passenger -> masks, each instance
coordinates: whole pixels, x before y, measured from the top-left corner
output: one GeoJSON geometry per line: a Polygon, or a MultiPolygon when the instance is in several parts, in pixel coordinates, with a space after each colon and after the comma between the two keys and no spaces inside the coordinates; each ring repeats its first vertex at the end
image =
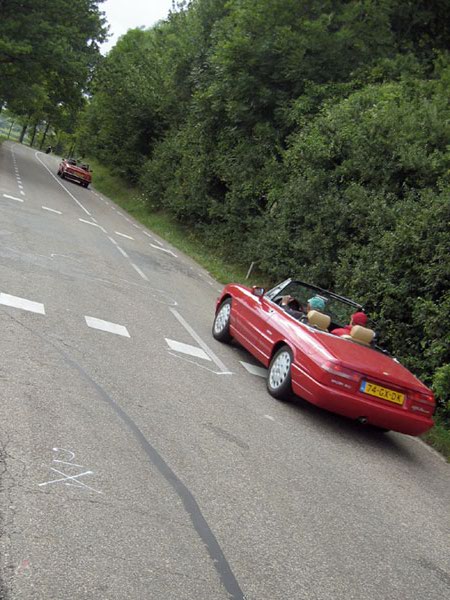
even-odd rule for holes
{"type": "Polygon", "coordinates": [[[322,298],[318,296],[314,296],[308,300],[306,310],[306,314],[313,310],[320,311],[318,312],[323,312],[325,309],[325,302],[322,298]]]}
{"type": "Polygon", "coordinates": [[[365,327],[367,323],[367,315],[360,311],[352,315],[350,320],[350,324],[345,326],[341,328],[337,328],[331,331],[332,334],[339,336],[346,335],[350,335],[352,327],[356,325],[360,326],[365,327]]]}

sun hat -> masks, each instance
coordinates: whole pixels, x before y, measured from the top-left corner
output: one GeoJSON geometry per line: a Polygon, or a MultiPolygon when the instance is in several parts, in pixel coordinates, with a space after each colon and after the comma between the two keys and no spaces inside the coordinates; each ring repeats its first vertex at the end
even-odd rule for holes
{"type": "Polygon", "coordinates": [[[311,310],[315,310],[322,311],[325,309],[325,302],[321,297],[315,296],[308,300],[309,305],[311,309],[311,310]]]}

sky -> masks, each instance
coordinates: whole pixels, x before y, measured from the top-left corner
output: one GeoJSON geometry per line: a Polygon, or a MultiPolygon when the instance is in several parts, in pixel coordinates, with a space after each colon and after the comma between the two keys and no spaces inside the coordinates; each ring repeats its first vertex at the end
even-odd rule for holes
{"type": "Polygon", "coordinates": [[[115,44],[118,38],[125,33],[128,29],[143,26],[147,28],[151,26],[158,21],[167,17],[168,13],[172,6],[172,0],[105,0],[100,6],[100,10],[104,11],[107,20],[110,26],[110,32],[111,36],[107,42],[103,44],[101,50],[103,54],[107,53],[115,44]]]}

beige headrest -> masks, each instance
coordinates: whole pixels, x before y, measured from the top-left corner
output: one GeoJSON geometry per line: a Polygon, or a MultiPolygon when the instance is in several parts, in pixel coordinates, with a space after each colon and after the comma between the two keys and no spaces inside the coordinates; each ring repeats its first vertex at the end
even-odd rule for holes
{"type": "Polygon", "coordinates": [[[368,328],[357,325],[352,327],[350,334],[350,338],[351,340],[363,345],[369,346],[373,340],[375,335],[374,331],[368,328]]]}
{"type": "Polygon", "coordinates": [[[317,328],[324,331],[327,331],[331,321],[331,317],[325,314],[315,310],[313,310],[308,312],[307,316],[308,320],[308,324],[317,328]]]}

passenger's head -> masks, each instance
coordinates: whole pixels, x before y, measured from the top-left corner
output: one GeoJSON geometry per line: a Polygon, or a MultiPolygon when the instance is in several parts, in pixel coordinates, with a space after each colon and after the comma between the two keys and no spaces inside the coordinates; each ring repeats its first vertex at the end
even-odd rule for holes
{"type": "Polygon", "coordinates": [[[325,307],[325,302],[322,298],[318,296],[314,296],[308,300],[308,312],[312,310],[316,310],[321,312],[324,311],[325,307]]]}
{"type": "Polygon", "coordinates": [[[360,311],[353,314],[351,318],[351,323],[353,326],[358,325],[364,327],[367,325],[367,315],[364,313],[360,311]]]}

